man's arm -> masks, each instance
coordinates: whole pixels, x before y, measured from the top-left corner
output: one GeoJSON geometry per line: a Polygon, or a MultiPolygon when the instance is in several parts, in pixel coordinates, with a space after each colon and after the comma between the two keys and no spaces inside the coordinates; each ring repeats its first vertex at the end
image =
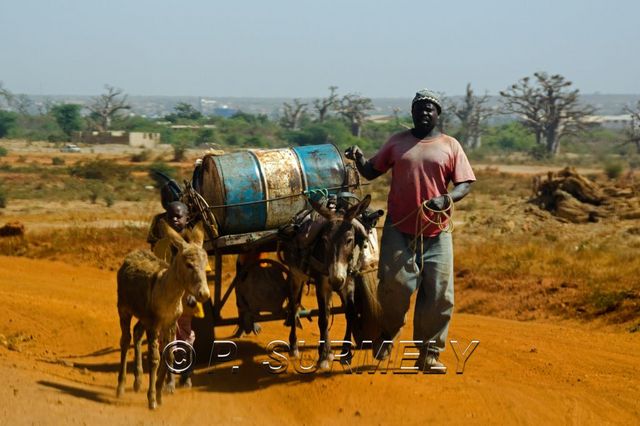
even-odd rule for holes
{"type": "Polygon", "coordinates": [[[363,152],[359,147],[354,145],[345,151],[345,157],[355,161],[356,166],[359,173],[368,180],[372,180],[378,177],[383,174],[383,173],[375,169],[371,163],[371,162],[366,159],[363,152]]]}
{"type": "Polygon", "coordinates": [[[432,198],[428,201],[427,206],[432,209],[437,210],[443,210],[449,207],[449,197],[454,203],[460,200],[466,196],[470,192],[473,181],[467,181],[463,182],[453,185],[455,185],[452,191],[448,193],[449,196],[450,197],[444,195],[432,198]]]}

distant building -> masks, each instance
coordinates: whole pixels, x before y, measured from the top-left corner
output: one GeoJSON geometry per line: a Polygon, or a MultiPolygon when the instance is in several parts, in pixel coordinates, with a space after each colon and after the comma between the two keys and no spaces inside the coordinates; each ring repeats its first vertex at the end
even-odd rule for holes
{"type": "Polygon", "coordinates": [[[591,115],[586,117],[585,121],[590,124],[598,124],[605,128],[614,129],[621,129],[629,126],[632,122],[632,116],[629,114],[622,114],[620,115],[591,115]]]}
{"type": "Polygon", "coordinates": [[[76,143],[99,144],[119,144],[128,145],[132,147],[137,147],[151,149],[156,147],[160,142],[160,133],[146,132],[132,132],[120,131],[100,132],[95,131],[91,132],[74,132],[72,136],[72,141],[76,143]]]}
{"type": "Polygon", "coordinates": [[[370,122],[379,123],[386,123],[391,121],[395,119],[396,118],[392,115],[387,115],[380,114],[376,115],[370,115],[366,117],[366,120],[370,122]]]}
{"type": "Polygon", "coordinates": [[[232,117],[234,115],[238,112],[238,109],[229,107],[228,105],[222,104],[217,101],[213,99],[200,98],[200,112],[204,115],[209,115],[220,116],[226,118],[232,117]]]}

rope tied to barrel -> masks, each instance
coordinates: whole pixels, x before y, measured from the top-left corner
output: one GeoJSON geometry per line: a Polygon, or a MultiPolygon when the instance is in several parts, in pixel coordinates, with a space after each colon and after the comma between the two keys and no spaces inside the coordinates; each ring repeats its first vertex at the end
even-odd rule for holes
{"type": "Polygon", "coordinates": [[[303,191],[303,193],[307,198],[311,198],[313,196],[319,193],[321,197],[327,198],[329,194],[329,190],[326,188],[318,188],[316,189],[310,189],[303,191]]]}
{"type": "MultiPolygon", "coordinates": [[[[452,197],[448,194],[442,194],[449,199],[448,206],[441,210],[431,208],[427,205],[429,200],[424,201],[414,210],[398,221],[391,225],[395,227],[404,222],[415,214],[414,237],[411,242],[411,251],[415,257],[418,251],[418,241],[420,245],[420,253],[423,254],[424,248],[424,238],[423,233],[429,226],[434,225],[442,232],[452,233],[454,229],[452,218],[454,211],[454,203],[452,197]],[[429,214],[433,214],[434,219],[430,218],[429,214]]],[[[424,266],[424,257],[420,255],[420,266],[417,272],[422,273],[424,266]]]]}

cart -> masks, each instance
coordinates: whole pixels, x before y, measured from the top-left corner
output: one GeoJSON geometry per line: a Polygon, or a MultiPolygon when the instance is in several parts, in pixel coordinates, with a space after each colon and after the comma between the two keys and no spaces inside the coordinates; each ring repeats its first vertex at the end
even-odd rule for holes
{"type": "MultiPolygon", "coordinates": [[[[202,221],[208,238],[205,240],[204,247],[213,262],[212,273],[209,278],[213,288],[211,299],[204,304],[205,317],[201,319],[194,318],[192,325],[196,335],[195,352],[209,355],[212,343],[216,338],[216,327],[236,325],[240,328],[240,316],[224,317],[222,312],[235,288],[235,280],[233,280],[223,293],[223,261],[225,256],[252,253],[276,253],[283,237],[279,229],[274,229],[248,233],[219,236],[216,234],[215,217],[203,197],[194,188],[186,181],[182,199],[189,205],[191,211],[197,212],[198,220],[202,221]]],[[[358,316],[353,333],[357,343],[377,337],[379,329],[376,319],[378,306],[372,306],[371,297],[377,291],[377,270],[370,270],[356,276],[356,308],[358,316]],[[368,295],[362,294],[369,291],[368,295]]],[[[255,323],[286,320],[286,313],[261,313],[253,318],[255,323]]],[[[319,309],[303,309],[297,313],[299,317],[310,319],[319,315],[319,309]]],[[[344,308],[340,307],[331,307],[331,315],[344,313],[344,308]]]]}

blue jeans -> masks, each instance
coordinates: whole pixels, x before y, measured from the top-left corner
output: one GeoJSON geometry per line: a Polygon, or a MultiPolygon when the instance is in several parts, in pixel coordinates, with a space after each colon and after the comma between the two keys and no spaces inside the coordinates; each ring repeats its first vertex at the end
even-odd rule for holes
{"type": "Polygon", "coordinates": [[[422,246],[418,240],[415,254],[413,250],[413,236],[399,232],[391,223],[391,219],[387,218],[384,225],[381,248],[378,276],[380,280],[378,295],[383,312],[382,319],[383,338],[395,340],[406,321],[406,315],[410,306],[410,299],[413,293],[418,290],[414,314],[413,339],[425,342],[422,350],[438,354],[444,350],[450,320],[453,312],[454,298],[453,250],[451,233],[442,232],[436,237],[424,238],[422,246]]]}

